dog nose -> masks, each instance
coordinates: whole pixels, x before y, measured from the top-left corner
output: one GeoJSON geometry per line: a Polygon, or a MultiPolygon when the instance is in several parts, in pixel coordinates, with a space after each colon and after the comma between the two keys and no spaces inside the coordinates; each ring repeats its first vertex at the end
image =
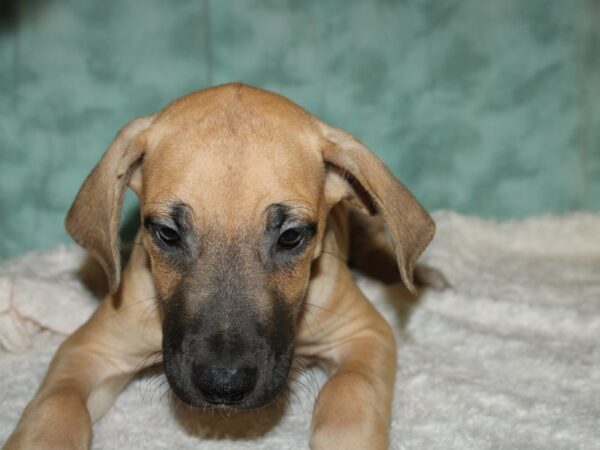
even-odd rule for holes
{"type": "Polygon", "coordinates": [[[241,403],[253,389],[256,383],[257,373],[256,368],[246,367],[237,368],[229,367],[214,367],[194,364],[192,372],[193,380],[194,385],[201,391],[202,395],[207,402],[218,404],[234,404],[241,403]]]}

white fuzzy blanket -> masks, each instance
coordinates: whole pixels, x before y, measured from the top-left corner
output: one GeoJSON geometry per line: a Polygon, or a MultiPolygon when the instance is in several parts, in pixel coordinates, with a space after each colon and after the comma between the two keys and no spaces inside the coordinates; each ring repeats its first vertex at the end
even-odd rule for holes
{"type": "MultiPolygon", "coordinates": [[[[578,214],[562,217],[545,217],[502,223],[465,217],[449,212],[437,212],[438,235],[422,260],[443,271],[453,287],[443,292],[424,291],[418,299],[410,298],[398,286],[386,288],[372,281],[360,279],[360,285],[396,329],[399,343],[398,370],[391,437],[393,449],[600,449],[600,215],[578,214]]],[[[81,286],[74,274],[84,255],[75,247],[59,247],[52,250],[29,254],[0,266],[0,347],[0,439],[0,444],[6,439],[27,401],[32,397],[59,342],[89,315],[97,303],[81,286]]],[[[255,440],[203,439],[191,433],[169,409],[169,402],[155,378],[141,377],[129,385],[109,412],[95,427],[93,446],[98,449],[306,449],[312,404],[323,375],[315,371],[304,383],[307,388],[297,385],[287,410],[277,425],[255,440]]]]}

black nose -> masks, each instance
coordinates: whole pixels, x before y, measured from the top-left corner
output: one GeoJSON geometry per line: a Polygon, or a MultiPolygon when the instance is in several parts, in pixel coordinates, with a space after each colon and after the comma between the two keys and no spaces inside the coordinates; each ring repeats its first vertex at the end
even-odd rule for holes
{"type": "Polygon", "coordinates": [[[223,367],[214,367],[194,364],[192,374],[194,385],[201,391],[202,395],[207,402],[219,404],[236,404],[242,402],[250,393],[255,385],[257,372],[256,368],[242,367],[243,368],[223,367]]]}

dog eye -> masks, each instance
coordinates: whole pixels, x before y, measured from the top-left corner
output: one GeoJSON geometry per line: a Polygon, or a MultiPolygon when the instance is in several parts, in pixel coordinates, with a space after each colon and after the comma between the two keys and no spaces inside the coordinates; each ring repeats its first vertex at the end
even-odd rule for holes
{"type": "Polygon", "coordinates": [[[156,227],[155,232],[157,237],[162,241],[168,245],[173,246],[178,244],[180,240],[180,237],[177,231],[171,228],[166,226],[161,225],[156,227]]]}
{"type": "Polygon", "coordinates": [[[302,242],[303,236],[297,229],[290,228],[284,231],[279,237],[278,242],[278,246],[285,249],[290,250],[298,246],[302,242]]]}

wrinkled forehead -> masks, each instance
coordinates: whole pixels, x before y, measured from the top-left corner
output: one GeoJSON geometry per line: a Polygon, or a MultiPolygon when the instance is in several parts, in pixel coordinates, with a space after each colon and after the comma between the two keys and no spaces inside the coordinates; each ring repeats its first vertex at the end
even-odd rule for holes
{"type": "Polygon", "coordinates": [[[143,207],[148,210],[157,209],[174,202],[190,205],[196,220],[208,222],[218,221],[220,226],[228,225],[235,227],[261,218],[272,204],[296,205],[299,209],[316,218],[325,171],[320,149],[322,139],[315,130],[309,118],[296,110],[280,105],[276,108],[261,105],[234,102],[227,104],[203,104],[195,109],[188,106],[160,118],[148,133],[148,148],[143,165],[143,207]]]}

